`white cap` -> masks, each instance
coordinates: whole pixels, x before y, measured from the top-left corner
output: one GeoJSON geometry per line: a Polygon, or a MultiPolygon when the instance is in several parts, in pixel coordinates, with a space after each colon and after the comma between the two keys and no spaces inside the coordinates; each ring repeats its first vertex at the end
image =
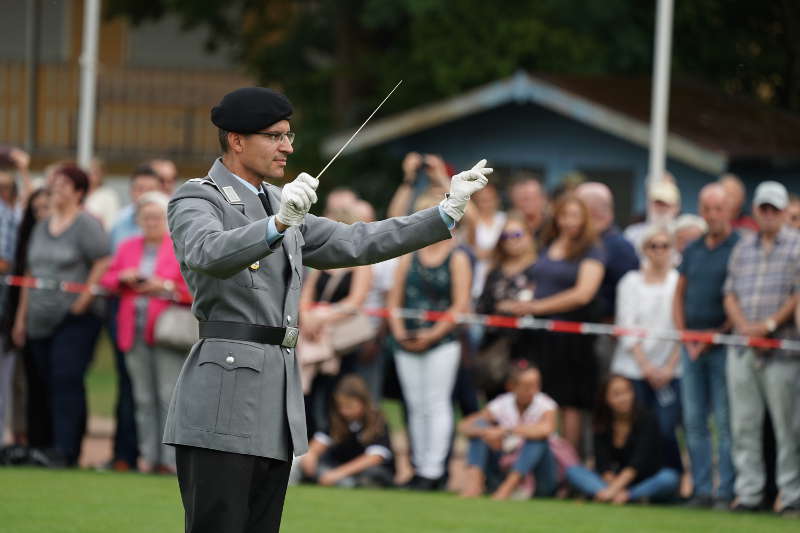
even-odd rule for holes
{"type": "Polygon", "coordinates": [[[764,204],[769,204],[780,210],[784,209],[788,206],[789,200],[787,190],[781,183],[774,181],[766,181],[759,184],[755,192],[753,205],[757,207],[764,204]]]}
{"type": "Polygon", "coordinates": [[[669,205],[676,206],[680,204],[680,193],[677,187],[673,182],[665,180],[660,180],[652,185],[649,192],[649,201],[659,201],[669,205]]]}

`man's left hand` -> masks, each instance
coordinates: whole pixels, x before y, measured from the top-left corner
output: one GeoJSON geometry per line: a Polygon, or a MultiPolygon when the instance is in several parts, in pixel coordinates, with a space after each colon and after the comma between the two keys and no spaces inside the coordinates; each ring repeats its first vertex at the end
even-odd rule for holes
{"type": "Polygon", "coordinates": [[[442,201],[440,205],[445,213],[457,222],[463,217],[466,205],[472,194],[481,189],[489,182],[486,176],[492,173],[494,169],[485,167],[487,162],[486,159],[482,159],[474,166],[470,170],[464,171],[453,176],[450,186],[450,192],[447,198],[442,201]]]}

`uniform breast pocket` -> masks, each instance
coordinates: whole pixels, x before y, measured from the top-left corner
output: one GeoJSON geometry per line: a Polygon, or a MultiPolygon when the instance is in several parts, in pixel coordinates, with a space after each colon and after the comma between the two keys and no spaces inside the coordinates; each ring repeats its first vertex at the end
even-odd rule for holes
{"type": "Polygon", "coordinates": [[[186,395],[190,400],[186,406],[186,417],[187,425],[195,429],[216,433],[248,437],[256,430],[262,391],[262,371],[265,357],[264,350],[256,345],[242,342],[216,339],[206,339],[201,346],[193,372],[195,378],[191,380],[192,392],[186,395]]]}

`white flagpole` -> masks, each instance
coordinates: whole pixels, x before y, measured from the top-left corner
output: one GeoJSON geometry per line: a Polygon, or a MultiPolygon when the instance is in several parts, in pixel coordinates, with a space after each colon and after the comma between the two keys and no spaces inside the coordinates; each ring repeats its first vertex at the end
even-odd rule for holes
{"type": "Polygon", "coordinates": [[[100,0],[85,0],[84,7],[83,36],[82,51],[79,61],[81,71],[80,80],[80,95],[78,125],[77,156],[78,164],[88,171],[93,155],[97,68],[99,19],[100,15],[100,0]]]}
{"type": "Polygon", "coordinates": [[[656,181],[661,180],[665,170],[665,155],[669,98],[672,30],[673,22],[673,0],[658,0],[656,19],[656,29],[651,99],[650,142],[650,146],[648,176],[646,182],[647,190],[656,181]]]}

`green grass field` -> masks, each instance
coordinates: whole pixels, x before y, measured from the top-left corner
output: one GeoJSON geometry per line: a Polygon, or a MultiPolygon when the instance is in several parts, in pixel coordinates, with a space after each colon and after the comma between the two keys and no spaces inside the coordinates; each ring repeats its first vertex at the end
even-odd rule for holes
{"type": "Polygon", "coordinates": [[[104,329],[99,339],[95,350],[95,354],[86,382],[90,416],[96,416],[109,417],[113,416],[116,398],[116,376],[111,342],[104,329]]]}
{"type": "MultiPolygon", "coordinates": [[[[487,499],[461,500],[450,494],[427,494],[392,491],[334,489],[303,486],[289,489],[282,531],[288,533],[322,533],[367,532],[371,533],[430,532],[513,532],[553,531],[598,532],[737,532],[798,531],[798,522],[769,515],[743,515],[667,507],[630,506],[622,508],[580,502],[539,500],[515,502],[494,502],[487,499]]],[[[3,468],[0,472],[0,531],[11,533],[105,533],[182,532],[182,511],[175,478],[130,474],[3,468]]]]}

